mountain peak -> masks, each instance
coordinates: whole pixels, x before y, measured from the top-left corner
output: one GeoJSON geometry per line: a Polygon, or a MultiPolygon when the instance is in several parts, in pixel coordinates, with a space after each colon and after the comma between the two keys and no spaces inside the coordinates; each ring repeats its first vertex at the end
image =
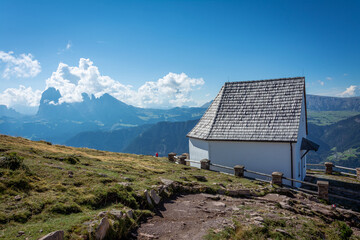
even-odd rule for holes
{"type": "Polygon", "coordinates": [[[59,90],[56,89],[52,87],[51,87],[47,89],[42,93],[41,101],[40,99],[40,105],[43,104],[50,104],[48,103],[53,102],[55,104],[57,104],[58,103],[60,98],[61,98],[61,94],[60,94],[59,90]]]}

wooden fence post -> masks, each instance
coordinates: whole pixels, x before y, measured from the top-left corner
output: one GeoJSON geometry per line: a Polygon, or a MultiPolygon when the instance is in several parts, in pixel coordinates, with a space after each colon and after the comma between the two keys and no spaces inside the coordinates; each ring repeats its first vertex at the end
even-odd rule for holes
{"type": "Polygon", "coordinates": [[[201,169],[210,170],[210,160],[208,159],[203,159],[200,161],[201,167],[201,169]]]}
{"type": "Polygon", "coordinates": [[[175,162],[175,157],[177,154],[173,152],[172,152],[168,154],[168,160],[172,162],[175,162]]]}
{"type": "Polygon", "coordinates": [[[238,177],[244,177],[244,166],[242,165],[237,165],[235,166],[234,167],[234,175],[238,177]]]}
{"type": "Polygon", "coordinates": [[[185,159],[191,159],[189,157],[189,153],[183,153],[182,155],[186,157],[185,159]]]}
{"type": "Polygon", "coordinates": [[[185,159],[187,158],[186,155],[182,155],[178,157],[179,161],[179,164],[186,165],[186,163],[185,159]]]}
{"type": "Polygon", "coordinates": [[[272,175],[272,184],[276,184],[277,185],[282,186],[282,181],[283,173],[279,172],[273,172],[272,175]]]}
{"type": "Polygon", "coordinates": [[[357,180],[360,180],[360,168],[356,168],[357,180]]]}
{"type": "Polygon", "coordinates": [[[327,181],[317,181],[318,189],[318,196],[321,200],[322,199],[328,200],[329,182],[327,181]]]}
{"type": "Polygon", "coordinates": [[[324,166],[325,164],[325,174],[327,174],[331,175],[333,170],[334,164],[331,162],[325,162],[324,166]]]}

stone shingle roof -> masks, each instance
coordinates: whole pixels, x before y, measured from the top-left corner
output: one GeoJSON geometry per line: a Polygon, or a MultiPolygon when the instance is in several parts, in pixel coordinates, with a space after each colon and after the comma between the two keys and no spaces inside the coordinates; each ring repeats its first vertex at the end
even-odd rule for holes
{"type": "Polygon", "coordinates": [[[302,102],[305,88],[305,77],[298,77],[296,78],[289,78],[254,81],[232,82],[226,82],[216,97],[196,126],[188,133],[187,137],[210,140],[249,141],[267,141],[296,142],[300,119],[302,102]]]}

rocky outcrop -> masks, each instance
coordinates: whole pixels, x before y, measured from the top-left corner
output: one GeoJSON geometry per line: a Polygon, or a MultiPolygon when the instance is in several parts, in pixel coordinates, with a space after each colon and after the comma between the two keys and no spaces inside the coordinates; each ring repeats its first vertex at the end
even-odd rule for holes
{"type": "Polygon", "coordinates": [[[96,230],[95,235],[95,239],[97,240],[101,240],[105,239],[106,236],[110,228],[110,224],[109,220],[105,217],[106,218],[102,218],[99,225],[96,230]]]}
{"type": "Polygon", "coordinates": [[[360,228],[360,213],[351,210],[340,208],[334,207],[330,205],[326,205],[316,201],[312,198],[303,194],[296,194],[292,197],[272,193],[258,199],[276,203],[281,208],[297,214],[313,217],[318,217],[325,221],[325,222],[330,223],[335,220],[339,220],[344,221],[348,224],[353,227],[360,228]]]}

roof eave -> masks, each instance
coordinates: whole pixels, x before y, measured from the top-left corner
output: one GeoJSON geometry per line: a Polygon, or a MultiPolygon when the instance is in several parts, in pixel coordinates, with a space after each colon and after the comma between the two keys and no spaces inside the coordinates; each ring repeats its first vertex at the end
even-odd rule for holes
{"type": "Polygon", "coordinates": [[[210,139],[195,137],[187,135],[186,137],[187,137],[199,140],[208,141],[214,141],[231,142],[270,142],[287,143],[297,143],[297,140],[242,140],[230,139],[232,140],[226,139],[210,139]]]}

